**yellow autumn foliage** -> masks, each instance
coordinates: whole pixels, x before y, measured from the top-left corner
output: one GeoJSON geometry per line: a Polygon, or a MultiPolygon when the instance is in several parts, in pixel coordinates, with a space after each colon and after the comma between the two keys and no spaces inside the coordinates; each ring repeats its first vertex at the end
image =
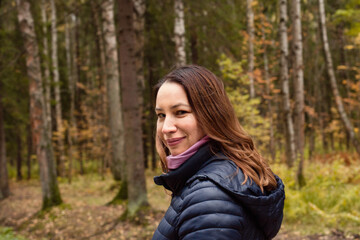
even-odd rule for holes
{"type": "Polygon", "coordinates": [[[250,99],[249,92],[249,85],[248,76],[243,72],[242,65],[244,63],[234,61],[225,55],[224,54],[219,57],[218,63],[222,74],[222,78],[226,85],[226,90],[230,100],[235,110],[237,116],[242,126],[253,139],[260,151],[268,151],[268,143],[270,139],[269,126],[269,121],[261,115],[259,110],[260,106],[260,98],[256,98],[250,99]]]}

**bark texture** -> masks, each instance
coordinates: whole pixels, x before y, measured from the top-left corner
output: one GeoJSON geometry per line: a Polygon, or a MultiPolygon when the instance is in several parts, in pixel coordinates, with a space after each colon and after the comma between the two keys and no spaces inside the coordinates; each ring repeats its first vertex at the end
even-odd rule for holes
{"type": "Polygon", "coordinates": [[[327,70],[331,86],[332,92],[334,96],[338,113],[339,113],[341,120],[344,125],[346,131],[349,136],[351,141],[357,152],[360,156],[360,144],[355,134],[353,126],[347,115],[347,114],[344,108],[343,102],[338,89],[334,70],[333,65],[332,58],[329,46],[327,34],[326,21],[325,11],[324,0],[319,0],[319,11],[320,17],[321,29],[325,59],[327,70]]]}
{"type": "Polygon", "coordinates": [[[283,105],[284,117],[286,132],[287,163],[289,167],[292,167],[296,159],[295,144],[294,130],[293,123],[291,115],[290,98],[289,89],[288,61],[288,49],[287,26],[287,0],[279,0],[280,10],[280,50],[281,48],[280,65],[281,68],[280,73],[280,78],[282,85],[283,105]]]}
{"type": "Polygon", "coordinates": [[[262,39],[264,46],[263,60],[264,62],[264,78],[266,82],[266,90],[265,88],[267,98],[268,116],[270,123],[269,130],[270,134],[270,138],[269,145],[271,157],[272,160],[275,160],[275,153],[276,155],[275,148],[275,142],[273,126],[273,109],[272,105],[271,86],[271,80],[269,74],[269,67],[267,51],[267,45],[265,44],[266,40],[266,34],[264,28],[264,24],[262,24],[262,39]]]}
{"type": "Polygon", "coordinates": [[[132,0],[119,0],[119,24],[120,32],[119,36],[120,52],[120,58],[122,93],[122,97],[125,134],[125,155],[127,163],[128,197],[128,213],[131,215],[135,215],[140,208],[148,205],[146,193],[146,189],[144,171],[144,166],[142,136],[142,129],[141,118],[139,109],[140,105],[139,104],[138,87],[136,77],[136,69],[134,52],[136,39],[135,36],[133,16],[132,14],[134,6],[132,0]]]}
{"type": "Polygon", "coordinates": [[[72,180],[72,173],[73,159],[75,155],[75,146],[74,141],[75,143],[76,127],[76,123],[74,114],[75,108],[75,83],[74,79],[75,79],[72,61],[73,57],[72,56],[74,39],[72,38],[73,32],[74,21],[73,20],[74,16],[72,14],[65,19],[65,39],[66,59],[68,75],[68,87],[70,95],[70,110],[69,114],[70,122],[69,122],[67,138],[68,144],[68,159],[69,163],[68,167],[67,176],[70,184],[72,180]]]}
{"type": "Polygon", "coordinates": [[[56,129],[58,134],[57,139],[57,144],[58,144],[57,148],[59,156],[58,172],[60,176],[64,176],[65,169],[64,142],[63,138],[64,134],[62,120],[62,107],[60,89],[59,71],[58,60],[57,36],[57,27],[56,20],[57,22],[56,12],[56,8],[54,0],[50,0],[51,10],[51,33],[52,37],[51,41],[52,49],[52,69],[54,86],[55,100],[56,129]]]}
{"type": "Polygon", "coordinates": [[[136,41],[135,42],[135,60],[137,79],[139,95],[139,100],[140,108],[139,108],[141,116],[143,116],[142,120],[143,138],[143,150],[145,163],[145,167],[147,168],[146,163],[147,165],[147,144],[146,123],[145,114],[143,114],[144,110],[149,103],[144,102],[144,95],[145,95],[144,91],[145,87],[144,66],[144,41],[145,13],[146,7],[145,0],[133,0],[134,6],[133,10],[134,10],[133,14],[134,28],[136,41]]]}
{"type": "Polygon", "coordinates": [[[111,140],[113,165],[112,166],[113,175],[115,180],[126,180],[125,173],[124,134],[123,118],[121,110],[122,108],[121,103],[119,81],[119,68],[117,46],[115,31],[114,14],[114,0],[105,0],[102,4],[102,10],[103,26],[104,38],[106,70],[105,68],[106,76],[107,92],[109,108],[109,124],[111,140]]]}
{"type": "MultiPolygon", "coordinates": [[[[47,120],[49,124],[49,125],[51,129],[52,124],[51,109],[51,85],[50,70],[49,61],[50,59],[49,55],[48,40],[47,34],[48,35],[47,25],[48,25],[45,0],[42,0],[41,9],[42,24],[43,36],[43,50],[44,60],[43,58],[44,66],[44,74],[43,85],[45,89],[45,96],[46,112],[47,120]]],[[[52,135],[52,131],[49,131],[49,136],[51,139],[52,135]]]]}
{"type": "Polygon", "coordinates": [[[294,75],[295,98],[294,121],[295,129],[294,127],[295,132],[296,140],[295,138],[296,146],[297,160],[299,160],[299,163],[297,171],[297,181],[300,186],[304,185],[303,169],[304,153],[304,142],[305,138],[304,133],[305,116],[304,109],[304,89],[303,56],[302,36],[301,13],[301,4],[300,0],[292,0],[292,11],[293,33],[293,53],[295,57],[293,76],[294,75]]]}
{"type": "Polygon", "coordinates": [[[29,80],[30,110],[30,118],[32,133],[32,141],[36,148],[36,155],[39,162],[40,170],[40,177],[42,186],[43,208],[44,209],[57,205],[62,203],[57,181],[53,154],[51,142],[48,135],[49,127],[46,118],[42,82],[38,47],[35,32],[33,18],[30,11],[30,5],[28,1],[24,0],[16,0],[20,30],[23,36],[26,59],[27,73],[29,80]]]}
{"type": "Polygon", "coordinates": [[[184,10],[183,1],[181,0],[174,0],[175,21],[174,28],[175,51],[176,63],[177,66],[185,65],[186,63],[185,39],[185,29],[184,14],[184,10]]]}
{"type": "MultiPolygon", "coordinates": [[[[144,64],[144,42],[145,12],[146,8],[145,1],[143,0],[133,0],[134,4],[134,15],[133,13],[134,21],[134,29],[136,38],[135,47],[135,51],[137,78],[138,83],[140,87],[139,88],[140,93],[139,94],[142,99],[142,93],[142,92],[145,87],[144,70],[143,68],[144,64]]],[[[140,100],[141,105],[143,101],[144,100],[141,99],[140,100]]]]}
{"type": "Polygon", "coordinates": [[[253,73],[254,69],[254,15],[252,7],[253,0],[246,0],[247,10],[246,9],[247,15],[247,23],[248,43],[248,72],[250,88],[250,98],[254,98],[255,96],[254,77],[253,73]]]}

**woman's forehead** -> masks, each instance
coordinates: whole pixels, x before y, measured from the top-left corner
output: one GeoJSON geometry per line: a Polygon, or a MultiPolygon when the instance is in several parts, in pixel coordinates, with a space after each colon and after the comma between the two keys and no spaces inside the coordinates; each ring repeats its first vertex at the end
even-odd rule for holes
{"type": "Polygon", "coordinates": [[[164,106],[171,107],[179,106],[183,105],[185,106],[189,106],[189,102],[185,91],[182,85],[172,82],[165,82],[159,89],[156,99],[156,108],[163,108],[164,106]]]}

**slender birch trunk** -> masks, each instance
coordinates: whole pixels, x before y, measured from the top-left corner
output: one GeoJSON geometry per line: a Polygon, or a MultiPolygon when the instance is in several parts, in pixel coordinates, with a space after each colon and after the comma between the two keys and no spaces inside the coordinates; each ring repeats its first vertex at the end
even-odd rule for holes
{"type": "Polygon", "coordinates": [[[75,154],[75,150],[74,137],[76,133],[76,125],[74,113],[75,109],[75,98],[74,73],[72,61],[73,58],[71,53],[73,52],[72,43],[73,43],[72,38],[72,33],[74,24],[72,20],[73,14],[65,18],[65,40],[66,58],[68,78],[68,87],[70,95],[70,113],[69,111],[70,119],[68,129],[67,139],[68,145],[68,158],[69,164],[67,172],[68,182],[71,183],[72,181],[72,175],[73,161],[75,154]]]}
{"type": "Polygon", "coordinates": [[[280,65],[281,69],[280,74],[280,78],[282,85],[283,105],[284,117],[286,132],[286,137],[287,159],[287,163],[289,167],[292,167],[296,159],[294,129],[291,114],[290,100],[289,87],[288,62],[288,49],[287,26],[287,0],[279,0],[280,10],[280,50],[281,48],[280,65]]]}
{"type": "Polygon", "coordinates": [[[48,133],[49,129],[45,111],[45,109],[40,64],[39,53],[36,38],[33,18],[30,11],[30,5],[28,1],[24,0],[16,0],[20,30],[23,36],[26,59],[27,72],[29,80],[30,108],[30,118],[33,142],[36,147],[36,153],[40,168],[40,177],[42,185],[43,203],[43,209],[45,209],[62,203],[57,181],[51,141],[48,133]]]}
{"type": "Polygon", "coordinates": [[[333,66],[332,58],[330,50],[328,41],[326,25],[325,8],[323,0],[319,0],[319,9],[320,17],[321,29],[323,44],[325,58],[327,70],[331,86],[332,92],[334,96],[338,113],[339,113],[341,120],[344,125],[345,129],[349,136],[358,154],[360,155],[360,145],[359,141],[356,137],[353,126],[347,115],[337,86],[335,74],[333,66]]]}
{"type": "MultiPolygon", "coordinates": [[[[43,29],[43,44],[44,66],[44,71],[45,77],[43,86],[45,87],[45,96],[46,112],[47,120],[49,124],[49,125],[51,129],[52,124],[51,103],[51,84],[49,60],[50,60],[49,54],[48,41],[48,34],[47,27],[48,23],[47,19],[46,8],[45,0],[42,0],[41,8],[41,12],[43,29]]],[[[49,131],[49,137],[52,138],[52,131],[49,131]]]]}
{"type": "Polygon", "coordinates": [[[137,79],[138,85],[140,110],[140,114],[142,117],[142,125],[143,135],[142,133],[143,141],[143,148],[144,158],[146,169],[147,160],[148,156],[147,151],[147,144],[146,123],[145,114],[143,114],[145,106],[144,105],[144,91],[145,87],[144,68],[144,43],[145,11],[146,9],[145,0],[133,0],[134,6],[134,10],[133,15],[135,38],[136,38],[135,45],[135,60],[137,79]]]}
{"type": "Polygon", "coordinates": [[[60,89],[59,71],[58,60],[57,35],[56,12],[56,8],[54,0],[50,0],[51,10],[51,31],[52,39],[51,43],[52,47],[52,67],[54,87],[55,99],[56,104],[55,105],[56,120],[56,124],[58,136],[57,141],[58,145],[59,157],[59,167],[58,171],[60,176],[64,175],[65,168],[64,144],[63,135],[62,112],[61,96],[60,89]]]}
{"type": "Polygon", "coordinates": [[[254,15],[252,7],[253,0],[246,0],[246,4],[247,8],[246,12],[247,14],[247,23],[248,43],[248,72],[250,87],[250,98],[254,98],[255,96],[254,77],[253,73],[254,69],[254,15]]]}
{"type": "Polygon", "coordinates": [[[295,98],[294,121],[294,128],[296,137],[295,141],[296,145],[297,160],[299,160],[299,163],[297,171],[297,182],[300,187],[305,184],[305,180],[303,174],[304,148],[304,143],[305,139],[304,132],[305,117],[304,108],[304,90],[303,57],[302,35],[301,16],[301,4],[300,0],[292,0],[292,11],[293,33],[293,52],[295,57],[294,68],[294,76],[295,98]]]}
{"type": "MultiPolygon", "coordinates": [[[[271,84],[271,80],[269,76],[268,58],[267,51],[267,45],[265,44],[266,40],[266,35],[264,29],[264,27],[262,27],[262,38],[264,49],[263,57],[264,65],[264,76],[266,83],[266,92],[267,98],[268,116],[270,123],[269,129],[270,135],[270,143],[269,141],[270,152],[272,160],[275,160],[275,153],[276,155],[275,148],[275,142],[273,126],[273,119],[272,98],[270,88],[271,84]]],[[[264,24],[261,25],[264,26],[264,24]]]]}
{"type": "Polygon", "coordinates": [[[174,28],[175,49],[176,65],[178,66],[185,65],[186,63],[185,39],[185,28],[184,15],[184,11],[183,0],[174,0],[175,21],[174,28]]]}
{"type": "MultiPolygon", "coordinates": [[[[114,0],[105,0],[102,4],[102,14],[103,22],[104,40],[106,68],[105,70],[107,78],[106,80],[107,84],[107,92],[109,108],[109,126],[111,135],[112,157],[113,163],[112,167],[113,175],[115,180],[123,180],[122,188],[126,189],[126,175],[124,147],[124,131],[121,101],[119,82],[119,68],[116,36],[115,32],[114,13],[114,0]]],[[[126,199],[126,194],[125,192],[121,199],[126,199]]]]}
{"type": "Polygon", "coordinates": [[[2,95],[2,84],[0,79],[0,200],[7,198],[10,194],[7,165],[6,152],[5,140],[4,121],[3,109],[2,100],[3,102],[2,95]]]}
{"type": "Polygon", "coordinates": [[[71,80],[71,84],[69,81],[70,103],[70,126],[72,146],[74,146],[72,149],[73,157],[69,159],[69,166],[68,171],[69,177],[69,181],[71,181],[72,171],[74,164],[75,157],[77,152],[77,128],[77,124],[75,116],[75,112],[76,90],[76,84],[78,80],[78,63],[77,61],[78,57],[76,36],[77,28],[77,22],[75,14],[70,14],[70,24],[71,28],[70,35],[70,48],[72,53],[71,80]]]}
{"type": "Polygon", "coordinates": [[[148,206],[145,181],[142,136],[142,128],[138,99],[139,101],[136,70],[135,59],[135,42],[136,40],[134,28],[133,11],[134,6],[132,0],[119,0],[119,27],[121,30],[119,35],[120,53],[121,80],[122,86],[123,114],[124,118],[125,136],[126,140],[125,145],[125,156],[127,161],[128,199],[128,212],[130,216],[134,216],[142,206],[148,206]]]}

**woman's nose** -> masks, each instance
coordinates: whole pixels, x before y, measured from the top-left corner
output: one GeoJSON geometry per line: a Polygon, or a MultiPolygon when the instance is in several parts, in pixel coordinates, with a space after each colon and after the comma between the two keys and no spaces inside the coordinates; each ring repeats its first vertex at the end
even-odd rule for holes
{"type": "Polygon", "coordinates": [[[164,124],[162,130],[163,133],[166,134],[175,132],[177,128],[174,122],[171,118],[165,118],[164,124]]]}

